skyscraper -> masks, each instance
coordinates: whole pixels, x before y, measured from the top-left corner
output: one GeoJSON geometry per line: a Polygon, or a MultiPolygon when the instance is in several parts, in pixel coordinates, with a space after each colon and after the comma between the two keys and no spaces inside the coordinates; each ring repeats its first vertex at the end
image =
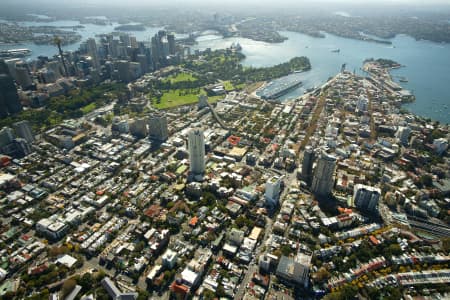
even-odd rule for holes
{"type": "Polygon", "coordinates": [[[198,108],[199,110],[204,108],[208,106],[208,97],[205,95],[199,95],[198,98],[198,108]]]}
{"type": "Polygon", "coordinates": [[[334,183],[333,179],[334,171],[336,163],[336,157],[329,155],[325,152],[322,152],[321,156],[318,161],[317,165],[315,169],[312,183],[311,190],[315,195],[320,196],[327,196],[331,194],[333,187],[334,183]]]}
{"type": "Polygon", "coordinates": [[[127,83],[131,81],[130,62],[125,60],[121,60],[116,62],[117,66],[118,73],[119,75],[119,79],[123,82],[127,83]]]}
{"type": "Polygon", "coordinates": [[[149,117],[149,137],[152,139],[159,141],[166,141],[168,137],[168,133],[167,118],[165,115],[159,114],[155,114],[149,117]]]}
{"type": "Polygon", "coordinates": [[[273,176],[266,182],[265,187],[265,196],[266,204],[273,207],[277,205],[279,201],[280,192],[281,188],[281,177],[277,176],[273,176]]]}
{"type": "Polygon", "coordinates": [[[143,118],[138,118],[134,120],[130,120],[129,125],[129,130],[131,134],[140,138],[144,138],[148,133],[147,124],[146,120],[143,118]]]}
{"type": "Polygon", "coordinates": [[[378,203],[381,195],[381,189],[373,187],[360,184],[356,184],[354,188],[354,193],[353,198],[355,206],[359,209],[363,211],[372,212],[376,212],[378,203]]]}
{"type": "Polygon", "coordinates": [[[189,156],[190,162],[190,172],[194,174],[202,174],[205,170],[205,149],[204,134],[202,129],[193,129],[189,132],[188,137],[189,156]]]}
{"type": "Polygon", "coordinates": [[[31,143],[34,141],[34,137],[29,121],[24,120],[24,121],[17,122],[13,124],[13,128],[17,136],[24,139],[29,143],[31,143]]]}
{"type": "Polygon", "coordinates": [[[0,148],[9,144],[12,143],[12,142],[14,138],[14,134],[12,129],[8,127],[3,127],[0,131],[0,148]]]}
{"type": "Polygon", "coordinates": [[[167,37],[169,49],[169,53],[170,55],[174,55],[176,51],[175,36],[173,33],[172,34],[168,34],[167,37]]]}
{"type": "Polygon", "coordinates": [[[26,64],[24,63],[16,63],[16,80],[19,85],[24,89],[26,89],[32,86],[33,82],[32,82],[30,74],[26,64]]]}
{"type": "Polygon", "coordinates": [[[411,133],[411,129],[408,127],[399,127],[396,133],[396,136],[404,146],[408,146],[409,142],[409,138],[411,133]]]}
{"type": "Polygon", "coordinates": [[[312,181],[312,170],[313,164],[315,157],[313,149],[311,146],[306,146],[305,149],[302,163],[301,178],[303,180],[307,183],[308,186],[310,186],[312,181]]]}
{"type": "Polygon", "coordinates": [[[98,56],[98,51],[95,39],[93,38],[89,38],[87,41],[87,51],[89,55],[90,56],[91,56],[95,65],[95,68],[99,68],[100,64],[98,56]]]}
{"type": "Polygon", "coordinates": [[[15,85],[12,77],[8,74],[0,74],[0,117],[6,117],[6,116],[20,112],[22,110],[22,106],[19,100],[18,94],[17,93],[17,89],[15,85]]]}

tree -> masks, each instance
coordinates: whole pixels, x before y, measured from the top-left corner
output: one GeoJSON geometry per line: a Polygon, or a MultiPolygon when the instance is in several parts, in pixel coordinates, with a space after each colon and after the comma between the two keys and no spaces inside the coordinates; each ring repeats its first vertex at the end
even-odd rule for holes
{"type": "Polygon", "coordinates": [[[403,253],[399,244],[393,244],[388,247],[388,253],[395,256],[399,255],[403,253]]]}
{"type": "Polygon", "coordinates": [[[77,284],[77,282],[73,279],[71,278],[67,280],[63,283],[61,290],[62,293],[64,298],[71,293],[77,284]]]}
{"type": "Polygon", "coordinates": [[[93,284],[93,278],[91,274],[91,273],[88,272],[84,274],[83,275],[78,281],[78,283],[81,287],[82,285],[83,290],[87,291],[91,289],[93,284]]]}
{"type": "Polygon", "coordinates": [[[322,267],[323,268],[320,268],[316,274],[316,278],[319,282],[327,280],[331,275],[326,268],[322,267]]]}
{"type": "Polygon", "coordinates": [[[139,290],[138,292],[138,296],[137,300],[144,300],[149,299],[150,294],[148,293],[150,292],[143,290],[145,291],[139,290]]]}
{"type": "Polygon", "coordinates": [[[442,249],[443,249],[445,253],[449,253],[450,251],[450,238],[446,238],[442,239],[442,249]]]}
{"type": "Polygon", "coordinates": [[[432,185],[433,180],[431,176],[427,174],[420,176],[420,181],[423,185],[427,187],[431,187],[432,185]]]}
{"type": "Polygon", "coordinates": [[[215,293],[209,290],[205,290],[203,293],[203,298],[206,300],[212,300],[216,299],[215,293]]]}
{"type": "Polygon", "coordinates": [[[292,248],[288,245],[284,245],[280,247],[282,248],[280,249],[283,255],[285,256],[289,256],[292,252],[292,248]]]}

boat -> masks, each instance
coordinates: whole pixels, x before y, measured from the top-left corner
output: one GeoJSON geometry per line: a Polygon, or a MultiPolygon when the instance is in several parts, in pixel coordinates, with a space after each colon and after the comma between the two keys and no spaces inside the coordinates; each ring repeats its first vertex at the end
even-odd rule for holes
{"type": "Polygon", "coordinates": [[[337,53],[341,52],[340,51],[339,47],[338,49],[334,49],[330,51],[336,53],[337,53]]]}
{"type": "Polygon", "coordinates": [[[19,49],[1,50],[0,53],[0,58],[18,58],[27,56],[31,55],[32,51],[28,49],[24,48],[23,49],[19,49]]]}
{"type": "Polygon", "coordinates": [[[406,78],[401,78],[400,77],[399,82],[406,83],[408,82],[408,79],[406,78]]]}

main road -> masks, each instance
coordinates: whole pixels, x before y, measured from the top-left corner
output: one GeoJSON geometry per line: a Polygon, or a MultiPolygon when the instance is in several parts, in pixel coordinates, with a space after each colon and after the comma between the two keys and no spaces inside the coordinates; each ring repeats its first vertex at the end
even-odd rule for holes
{"type": "MultiPolygon", "coordinates": [[[[265,255],[269,252],[270,248],[268,244],[269,239],[272,233],[273,224],[273,220],[266,216],[266,223],[265,227],[264,236],[258,247],[256,248],[254,253],[254,257],[252,261],[249,265],[247,270],[234,298],[235,299],[239,300],[243,299],[249,283],[252,278],[254,273],[258,271],[258,259],[261,255],[265,255]]],[[[295,173],[285,173],[285,187],[283,191],[280,196],[280,204],[281,204],[291,187],[296,181],[295,173]]]]}

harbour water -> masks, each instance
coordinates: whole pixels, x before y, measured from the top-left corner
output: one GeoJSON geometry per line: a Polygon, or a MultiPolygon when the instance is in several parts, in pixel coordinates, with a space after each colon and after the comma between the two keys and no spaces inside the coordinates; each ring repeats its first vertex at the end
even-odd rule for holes
{"type": "MultiPolygon", "coordinates": [[[[19,25],[26,26],[46,26],[65,27],[82,26],[85,28],[76,29],[76,32],[82,36],[82,38],[80,42],[68,45],[63,45],[63,51],[73,51],[78,49],[81,42],[96,35],[103,34],[107,34],[115,31],[114,28],[122,24],[113,22],[107,25],[85,24],[80,24],[80,21],[65,20],[63,21],[41,22],[18,22],[19,25]]],[[[41,55],[50,57],[57,54],[57,48],[53,45],[37,45],[33,43],[23,43],[19,44],[9,45],[0,44],[0,50],[15,48],[27,48],[32,50],[32,55],[26,58],[30,59],[34,59],[41,55]]],[[[163,28],[153,27],[146,27],[146,31],[128,31],[130,32],[120,31],[126,33],[127,33],[136,37],[138,41],[144,41],[149,42],[152,36],[154,35],[163,28]]]]}
{"type": "MultiPolygon", "coordinates": [[[[238,42],[242,47],[242,52],[247,56],[243,62],[245,66],[261,67],[270,66],[284,62],[296,56],[306,56],[310,59],[312,67],[311,71],[290,75],[297,77],[302,81],[302,85],[282,96],[280,100],[292,99],[303,94],[306,89],[323,84],[328,78],[333,76],[340,71],[341,66],[345,63],[350,71],[362,74],[360,69],[364,60],[368,58],[382,58],[393,59],[406,67],[391,71],[395,80],[407,78],[408,82],[399,83],[414,93],[417,101],[404,106],[415,114],[445,123],[450,123],[450,44],[443,44],[426,41],[417,41],[408,36],[400,35],[390,40],[392,45],[380,44],[344,38],[328,34],[323,38],[316,38],[293,32],[280,32],[289,39],[281,43],[274,44],[256,41],[240,37],[226,38],[212,34],[200,36],[197,40],[198,44],[193,46],[193,50],[207,48],[216,49],[230,47],[233,42],[238,42]],[[332,50],[341,49],[338,53],[332,50]]],[[[29,58],[34,58],[40,55],[53,56],[58,50],[52,45],[37,45],[30,43],[16,45],[0,45],[0,50],[15,48],[28,48],[34,52],[29,58]]],[[[85,28],[77,30],[84,40],[97,34],[113,32],[118,23],[107,25],[82,24],[85,28]]],[[[79,21],[57,21],[55,22],[25,22],[20,24],[31,26],[73,26],[80,25],[79,21]]],[[[149,27],[144,31],[128,32],[141,41],[147,41],[162,28],[149,27]]],[[[74,50],[78,48],[80,43],[64,46],[64,50],[74,50]]]]}
{"type": "Polygon", "coordinates": [[[308,72],[291,75],[298,76],[302,81],[302,85],[281,97],[281,100],[291,99],[302,95],[306,89],[323,84],[327,79],[340,71],[341,66],[345,63],[348,70],[360,74],[363,61],[368,58],[383,58],[392,59],[405,66],[392,71],[393,79],[398,82],[402,78],[407,78],[408,83],[399,83],[405,88],[412,91],[416,97],[416,101],[404,106],[409,110],[418,115],[445,123],[450,123],[450,44],[443,44],[426,41],[418,41],[408,36],[400,35],[391,40],[392,45],[380,44],[344,38],[328,34],[323,38],[316,38],[293,32],[280,32],[289,39],[282,43],[274,44],[255,41],[244,38],[224,38],[212,35],[200,37],[195,47],[199,49],[210,48],[215,49],[228,47],[234,42],[239,42],[246,57],[242,64],[246,66],[260,67],[273,65],[284,62],[295,56],[306,56],[311,60],[312,69],[308,72]],[[335,49],[340,49],[339,53],[331,51],[335,49]]]}

